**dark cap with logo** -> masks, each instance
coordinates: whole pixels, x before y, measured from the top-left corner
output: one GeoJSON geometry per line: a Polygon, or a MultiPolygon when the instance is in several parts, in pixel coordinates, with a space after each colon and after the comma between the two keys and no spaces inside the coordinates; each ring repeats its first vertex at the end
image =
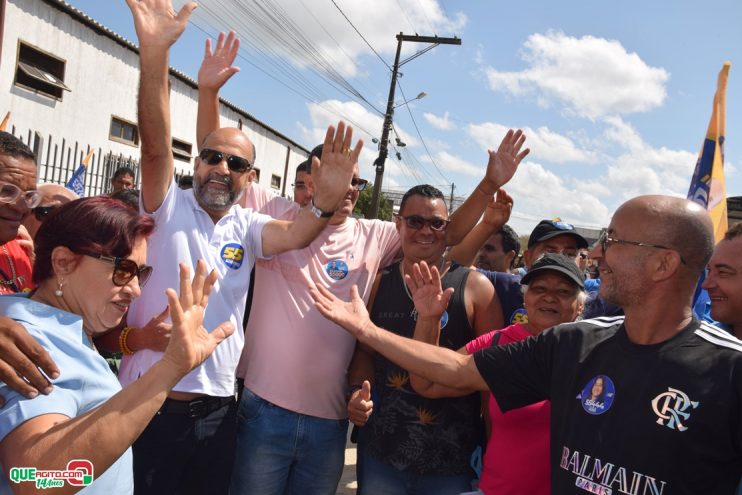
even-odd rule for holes
{"type": "Polygon", "coordinates": [[[574,259],[558,253],[546,253],[533,263],[533,264],[526,274],[521,280],[521,284],[527,285],[540,273],[547,271],[556,271],[566,276],[572,281],[580,287],[584,289],[584,279],[582,274],[574,259]]]}
{"type": "Polygon", "coordinates": [[[561,235],[567,234],[572,236],[576,239],[578,248],[588,248],[588,243],[581,235],[577,233],[573,225],[562,221],[558,218],[551,220],[542,220],[533,230],[529,238],[527,247],[530,249],[535,244],[555,237],[561,235]]]}

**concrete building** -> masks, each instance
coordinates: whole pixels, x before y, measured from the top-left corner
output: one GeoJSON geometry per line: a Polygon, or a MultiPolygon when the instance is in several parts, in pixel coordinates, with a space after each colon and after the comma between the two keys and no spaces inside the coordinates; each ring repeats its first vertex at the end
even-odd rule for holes
{"type": "MultiPolygon", "coordinates": [[[[88,151],[94,150],[93,160],[86,175],[86,195],[108,192],[110,174],[121,164],[130,164],[138,171],[139,143],[136,108],[138,81],[138,53],[135,45],[61,0],[0,0],[0,120],[10,111],[8,131],[19,137],[37,153],[39,168],[39,182],[65,183],[88,151]]],[[[228,101],[221,100],[221,125],[240,127],[255,144],[260,184],[281,194],[290,196],[295,167],[309,155],[307,149],[228,101]]],[[[197,83],[184,74],[170,69],[173,144],[177,175],[191,174],[196,150],[197,83]]]]}

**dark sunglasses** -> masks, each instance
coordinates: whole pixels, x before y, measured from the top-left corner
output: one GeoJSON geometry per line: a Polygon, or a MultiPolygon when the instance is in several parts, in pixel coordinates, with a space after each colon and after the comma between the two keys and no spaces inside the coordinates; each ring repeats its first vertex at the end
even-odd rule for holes
{"type": "Polygon", "coordinates": [[[139,266],[133,261],[129,259],[108,256],[100,254],[93,254],[85,253],[86,255],[114,265],[112,281],[117,286],[122,287],[128,284],[134,277],[138,277],[139,285],[141,288],[147,283],[153,271],[153,267],[146,265],[139,266]]]}
{"type": "Polygon", "coordinates": [[[59,207],[59,205],[52,205],[50,206],[37,206],[31,210],[36,218],[39,222],[43,222],[48,215],[59,207]]]}
{"type": "Polygon", "coordinates": [[[406,223],[408,227],[414,230],[419,230],[428,225],[433,231],[444,231],[450,222],[451,221],[438,218],[427,219],[417,215],[411,215],[401,217],[406,223]]]}
{"type": "Polygon", "coordinates": [[[357,177],[353,177],[351,180],[351,185],[354,189],[358,191],[362,191],[365,190],[369,182],[368,180],[357,177]]]}
{"type": "Polygon", "coordinates": [[[202,161],[212,166],[220,164],[224,160],[225,160],[230,171],[238,173],[243,173],[252,168],[252,164],[246,159],[240,156],[227,154],[213,149],[205,148],[200,152],[199,157],[202,161]]]}

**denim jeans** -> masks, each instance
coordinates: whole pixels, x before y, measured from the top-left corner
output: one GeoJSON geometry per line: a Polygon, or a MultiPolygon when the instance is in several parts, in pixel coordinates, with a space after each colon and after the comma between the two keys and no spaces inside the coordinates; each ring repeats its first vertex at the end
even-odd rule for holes
{"type": "Polygon", "coordinates": [[[188,494],[199,495],[204,493],[227,495],[234,454],[237,404],[233,401],[230,405],[221,408],[201,418],[191,418],[185,415],[162,413],[158,412],[133,445],[135,491],[135,495],[188,494]]]}
{"type": "Polygon", "coordinates": [[[359,484],[358,495],[455,495],[472,491],[472,485],[473,475],[468,473],[464,475],[450,476],[420,475],[399,470],[370,456],[367,452],[361,453],[362,446],[359,441],[358,454],[358,478],[359,484]]]}
{"type": "Polygon", "coordinates": [[[296,413],[272,404],[245,388],[238,409],[237,447],[229,495],[334,495],[343,471],[348,421],[319,418],[296,413]]]}

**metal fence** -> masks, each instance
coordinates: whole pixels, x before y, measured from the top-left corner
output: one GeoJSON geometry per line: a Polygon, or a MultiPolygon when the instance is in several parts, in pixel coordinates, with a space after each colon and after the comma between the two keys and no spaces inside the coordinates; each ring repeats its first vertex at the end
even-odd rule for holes
{"type": "MultiPolygon", "coordinates": [[[[37,166],[37,182],[65,185],[91,149],[90,145],[82,145],[78,142],[56,139],[51,135],[45,137],[31,130],[26,133],[19,133],[14,125],[10,130],[11,134],[17,137],[33,150],[36,156],[37,166]]],[[[139,160],[135,157],[117,154],[99,147],[95,151],[88,164],[85,176],[85,196],[92,196],[109,193],[111,189],[111,179],[118,168],[124,166],[131,168],[135,174],[135,183],[139,185],[140,169],[139,160]]]]}

